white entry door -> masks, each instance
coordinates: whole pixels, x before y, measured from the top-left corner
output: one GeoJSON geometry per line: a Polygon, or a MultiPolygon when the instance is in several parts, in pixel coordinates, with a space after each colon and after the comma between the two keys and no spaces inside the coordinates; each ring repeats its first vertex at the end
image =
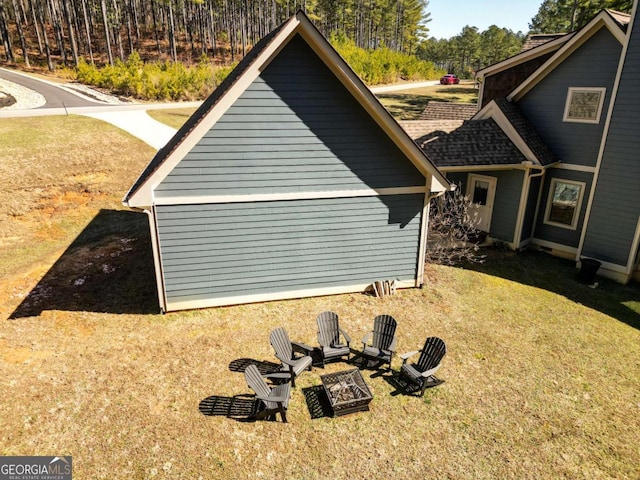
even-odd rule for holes
{"type": "Polygon", "coordinates": [[[467,188],[467,195],[471,198],[472,205],[470,214],[477,216],[478,222],[477,228],[485,233],[490,231],[491,220],[494,203],[497,180],[496,178],[482,175],[470,174],[468,179],[467,188]]]}

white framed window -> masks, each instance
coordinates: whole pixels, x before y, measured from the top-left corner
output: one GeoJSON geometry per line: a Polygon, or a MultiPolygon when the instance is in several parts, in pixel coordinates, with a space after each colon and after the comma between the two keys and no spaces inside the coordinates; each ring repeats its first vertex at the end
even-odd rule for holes
{"type": "Polygon", "coordinates": [[[576,230],[577,224],[580,213],[585,187],[585,183],[575,181],[553,178],[551,182],[544,220],[545,224],[576,230]]]}
{"type": "Polygon", "coordinates": [[[563,121],[567,122],[590,123],[596,124],[599,123],[605,98],[606,88],[602,87],[569,87],[564,112],[563,121]]]}

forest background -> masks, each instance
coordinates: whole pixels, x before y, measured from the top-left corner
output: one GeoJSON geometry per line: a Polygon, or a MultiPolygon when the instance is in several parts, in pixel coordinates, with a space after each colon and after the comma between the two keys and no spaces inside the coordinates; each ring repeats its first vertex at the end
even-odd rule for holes
{"type": "Polygon", "coordinates": [[[463,78],[473,78],[475,71],[519,53],[527,33],[566,33],[580,28],[604,7],[629,13],[633,0],[543,0],[537,14],[529,24],[530,32],[516,32],[494,25],[481,32],[475,26],[465,26],[458,36],[447,39],[429,38],[429,2],[425,0],[0,0],[0,64],[31,70],[54,72],[58,75],[107,89],[122,95],[147,99],[199,99],[209,94],[256,42],[298,10],[303,10],[359,75],[370,85],[406,80],[434,79],[445,73],[453,73],[463,78]]]}

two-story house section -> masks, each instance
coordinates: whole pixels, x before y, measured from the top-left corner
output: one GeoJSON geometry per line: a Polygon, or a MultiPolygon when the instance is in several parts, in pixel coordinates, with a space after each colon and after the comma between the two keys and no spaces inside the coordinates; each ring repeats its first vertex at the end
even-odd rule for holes
{"type": "Polygon", "coordinates": [[[540,40],[535,47],[480,71],[477,76],[480,86],[478,114],[451,132],[431,128],[424,122],[402,123],[418,144],[453,183],[460,185],[470,196],[482,220],[479,228],[486,232],[490,241],[499,241],[516,250],[533,246],[576,261],[579,266],[584,257],[601,261],[600,274],[623,282],[640,275],[638,264],[640,241],[640,89],[640,31],[633,32],[637,7],[636,1],[631,15],[604,9],[581,29],[568,35],[551,35],[540,40]]]}
{"type": "Polygon", "coordinates": [[[508,100],[516,104],[556,156],[560,162],[545,172],[538,203],[538,214],[535,220],[533,244],[572,258],[576,256],[583,228],[588,199],[593,189],[593,180],[605,124],[606,116],[614,90],[617,70],[625,39],[625,23],[617,20],[624,17],[605,10],[598,15],[582,29],[574,34],[551,58],[507,96],[508,100]]]}
{"type": "Polygon", "coordinates": [[[625,283],[634,276],[638,278],[638,253],[640,238],[640,26],[636,1],[633,22],[622,54],[613,95],[613,105],[605,119],[605,131],[595,166],[594,185],[587,203],[586,217],[578,252],[578,258],[593,258],[602,262],[602,271],[609,276],[625,283]]]}

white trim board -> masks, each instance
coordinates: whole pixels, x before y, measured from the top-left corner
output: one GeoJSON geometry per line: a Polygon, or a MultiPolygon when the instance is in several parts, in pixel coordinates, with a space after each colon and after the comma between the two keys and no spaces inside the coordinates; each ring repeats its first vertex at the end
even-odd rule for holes
{"type": "Polygon", "coordinates": [[[370,189],[347,190],[341,191],[323,191],[276,193],[252,194],[226,195],[182,196],[172,196],[153,198],[153,205],[182,205],[232,203],[263,202],[318,199],[364,197],[409,194],[428,194],[429,190],[424,186],[417,186],[415,187],[402,187],[392,188],[370,189]]]}
{"type": "Polygon", "coordinates": [[[573,164],[559,163],[553,165],[553,169],[582,172],[589,173],[595,173],[597,167],[592,167],[583,165],[573,164]]]}
{"type": "MultiPolygon", "coordinates": [[[[333,295],[352,293],[361,293],[366,291],[376,279],[372,279],[372,283],[347,286],[330,287],[283,292],[247,295],[197,300],[168,302],[167,307],[167,311],[174,311],[204,308],[271,301],[333,295]]],[[[396,280],[396,284],[397,288],[414,288],[416,284],[416,279],[410,280],[396,280]]]]}

